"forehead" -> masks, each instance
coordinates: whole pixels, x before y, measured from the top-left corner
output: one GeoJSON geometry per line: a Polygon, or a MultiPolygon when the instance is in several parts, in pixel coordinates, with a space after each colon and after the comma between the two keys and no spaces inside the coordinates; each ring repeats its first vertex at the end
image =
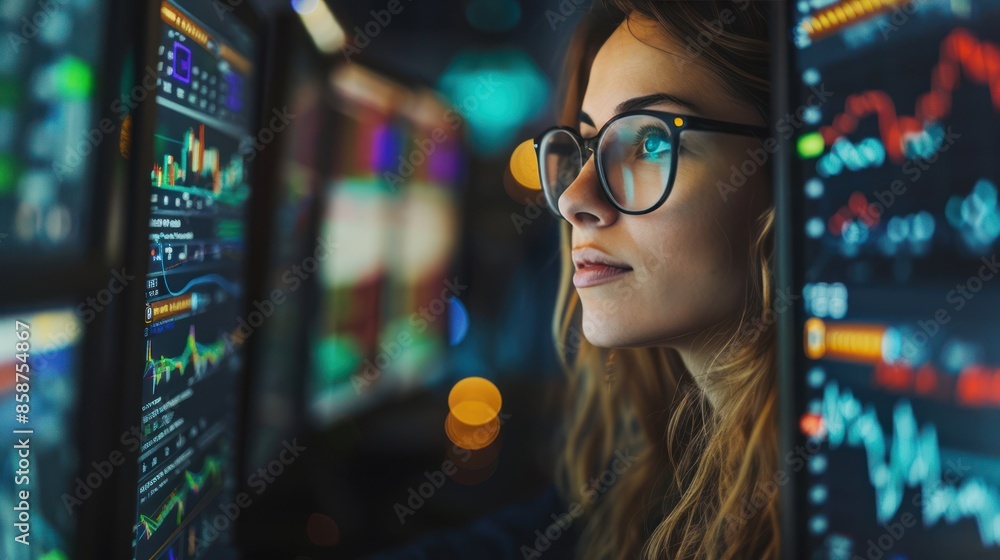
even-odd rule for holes
{"type": "Polygon", "coordinates": [[[619,26],[600,49],[592,65],[588,84],[581,109],[590,116],[598,128],[615,114],[617,104],[632,98],[663,93],[691,101],[698,106],[696,111],[667,102],[656,105],[659,109],[725,120],[742,120],[750,109],[735,102],[723,93],[721,80],[707,68],[703,62],[688,55],[682,39],[675,37],[655,21],[632,16],[619,26]]]}

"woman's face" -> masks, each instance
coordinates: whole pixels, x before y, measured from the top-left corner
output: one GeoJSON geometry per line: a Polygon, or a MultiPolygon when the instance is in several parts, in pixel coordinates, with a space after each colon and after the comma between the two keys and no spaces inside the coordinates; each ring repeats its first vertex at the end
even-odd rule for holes
{"type": "MultiPolygon", "coordinates": [[[[757,171],[740,184],[741,164],[763,153],[761,141],[750,136],[686,131],[681,137],[677,172],[672,190],[664,204],[647,215],[621,215],[604,196],[592,157],[558,201],[560,212],[570,222],[576,287],[582,303],[584,335],[595,346],[620,348],[662,345],[684,348],[700,341],[700,337],[737,319],[744,305],[755,219],[771,205],[769,178],[756,162],[757,171]],[[604,260],[626,269],[594,282],[609,270],[598,267],[588,272],[593,260],[604,260]]],[[[672,37],[653,21],[632,19],[618,28],[595,56],[582,106],[580,130],[584,137],[596,136],[603,124],[620,112],[644,108],[761,126],[765,125],[748,104],[725,95],[718,79],[698,60],[682,59],[684,42],[672,37]]],[[[636,188],[661,189],[662,184],[636,185],[636,188]]]]}

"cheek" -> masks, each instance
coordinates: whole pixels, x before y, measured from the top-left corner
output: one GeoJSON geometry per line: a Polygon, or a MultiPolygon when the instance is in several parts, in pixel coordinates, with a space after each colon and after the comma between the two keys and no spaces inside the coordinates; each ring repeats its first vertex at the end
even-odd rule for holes
{"type": "Polygon", "coordinates": [[[710,240],[715,249],[707,248],[712,253],[725,255],[727,262],[731,256],[734,266],[746,261],[754,243],[756,221],[768,207],[771,201],[769,178],[766,171],[762,170],[748,177],[737,188],[731,185],[729,170],[734,161],[738,166],[740,151],[731,149],[722,151],[715,157],[689,169],[684,186],[685,197],[678,202],[683,203],[686,216],[695,217],[701,223],[691,227],[698,230],[703,239],[710,240]]]}
{"type": "Polygon", "coordinates": [[[748,226],[771,204],[771,179],[766,155],[752,157],[748,151],[753,153],[746,140],[731,140],[722,146],[708,158],[691,167],[688,172],[695,195],[706,204],[712,206],[711,213],[719,217],[723,224],[731,224],[733,229],[748,226]]]}
{"type": "Polygon", "coordinates": [[[669,226],[659,227],[659,235],[650,232],[639,238],[648,240],[644,249],[644,274],[655,288],[671,299],[700,298],[719,293],[720,285],[730,285],[739,280],[736,274],[739,270],[736,248],[731,246],[734,233],[721,228],[713,216],[699,213],[687,213],[671,218],[669,226]]]}
{"type": "Polygon", "coordinates": [[[677,274],[692,274],[704,281],[727,276],[744,262],[750,246],[748,212],[745,200],[729,199],[724,201],[715,188],[716,172],[702,171],[688,174],[684,181],[664,206],[662,214],[657,216],[658,226],[644,233],[646,239],[660,238],[659,242],[664,250],[673,256],[674,266],[677,274]]]}
{"type": "Polygon", "coordinates": [[[711,183],[700,181],[701,189],[677,200],[649,216],[657,218],[632,232],[634,239],[641,242],[645,266],[638,287],[648,299],[647,303],[663,312],[676,315],[685,322],[711,318],[717,320],[721,316],[735,311],[741,303],[747,282],[747,266],[750,250],[746,209],[735,201],[723,202],[710,187],[711,183]]]}

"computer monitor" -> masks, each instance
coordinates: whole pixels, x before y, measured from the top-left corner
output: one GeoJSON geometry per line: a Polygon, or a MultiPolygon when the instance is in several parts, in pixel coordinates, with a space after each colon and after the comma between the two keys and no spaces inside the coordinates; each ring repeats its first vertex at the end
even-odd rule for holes
{"type": "Polygon", "coordinates": [[[451,275],[458,235],[457,189],[463,163],[460,129],[447,119],[449,109],[428,92],[387,83],[356,71],[353,75],[361,89],[371,80],[373,92],[393,90],[401,101],[377,109],[355,99],[344,99],[340,139],[341,159],[326,186],[318,238],[331,244],[333,256],[320,267],[318,316],[311,337],[311,375],[307,390],[310,418],[320,428],[385,400],[441,379],[446,371],[455,297],[462,296],[466,287],[451,275]]]}
{"type": "Polygon", "coordinates": [[[90,213],[95,208],[91,178],[97,158],[92,156],[109,137],[117,133],[117,120],[108,119],[103,130],[95,115],[108,107],[97,107],[99,84],[104,58],[104,42],[93,37],[103,37],[111,1],[107,0],[66,0],[53,3],[20,2],[6,3],[0,14],[0,29],[5,45],[0,54],[0,225],[0,253],[22,258],[44,254],[80,252],[90,238],[90,213]],[[77,22],[89,22],[83,30],[77,22]]]}
{"type": "Polygon", "coordinates": [[[386,174],[408,170],[398,157],[382,164],[382,174],[394,187],[393,210],[388,239],[385,325],[380,332],[379,347],[393,362],[384,368],[403,390],[440,380],[449,368],[448,349],[463,333],[451,327],[457,319],[466,319],[459,298],[466,296],[468,285],[454,274],[455,255],[460,238],[458,205],[459,179],[464,161],[460,128],[453,122],[447,122],[448,108],[434,95],[427,91],[416,96],[425,108],[423,112],[408,114],[409,137],[402,147],[403,161],[412,166],[413,172],[399,182],[396,176],[386,174]]]}
{"type": "Polygon", "coordinates": [[[240,396],[245,368],[244,344],[262,318],[245,305],[247,265],[245,250],[251,180],[249,159],[256,149],[260,40],[258,26],[245,5],[230,6],[196,0],[158,2],[155,59],[149,61],[159,76],[149,136],[137,138],[138,150],[152,150],[140,162],[148,160],[149,210],[144,319],[141,335],[130,339],[142,345],[141,403],[132,403],[141,419],[133,540],[134,559],[161,559],[226,558],[232,518],[225,508],[245,507],[236,494],[240,396]]]}
{"type": "Polygon", "coordinates": [[[790,371],[793,439],[782,460],[781,476],[790,475],[792,494],[789,534],[797,541],[786,550],[788,558],[925,560],[945,558],[1000,558],[1000,442],[994,430],[1000,419],[1000,328],[994,311],[1000,307],[998,268],[1000,154],[1000,2],[919,0],[912,2],[820,1],[787,2],[790,44],[789,102],[775,129],[791,146],[792,287],[774,305],[794,310],[794,363],[790,371]]]}
{"type": "Polygon", "coordinates": [[[78,376],[84,322],[71,306],[54,308],[30,308],[15,312],[8,309],[0,319],[2,345],[0,365],[5,374],[0,381],[0,410],[10,431],[10,444],[0,449],[0,476],[4,476],[5,484],[0,496],[0,552],[4,558],[14,560],[33,558],[65,558],[73,553],[77,537],[77,503],[72,497],[79,463],[79,453],[74,439],[70,437],[80,404],[77,397],[82,380],[78,376]]]}
{"type": "Polygon", "coordinates": [[[124,192],[122,141],[134,77],[123,70],[131,53],[132,28],[109,34],[117,22],[128,21],[140,8],[121,0],[67,0],[56,2],[3,2],[0,14],[0,146],[0,258],[5,268],[0,296],[0,365],[5,373],[0,381],[0,404],[9,441],[0,454],[0,558],[84,558],[101,543],[100,528],[109,524],[101,516],[112,493],[106,481],[114,469],[107,462],[112,438],[108,429],[115,419],[116,371],[102,337],[114,338],[129,272],[121,269],[121,236],[112,218],[124,192]]]}
{"type": "MultiPolygon", "coordinates": [[[[384,325],[388,249],[392,203],[391,193],[380,177],[363,168],[350,171],[340,169],[326,182],[324,207],[321,215],[318,236],[333,249],[333,257],[322,263],[316,276],[319,294],[318,311],[310,336],[310,375],[306,393],[310,419],[319,427],[356,412],[367,403],[373,402],[390,385],[373,360],[377,360],[379,334],[384,325]]],[[[354,145],[354,156],[369,161],[363,154],[370,153],[377,142],[387,142],[386,153],[395,153],[385,136],[394,133],[385,121],[354,121],[342,126],[343,146],[354,145]]]]}

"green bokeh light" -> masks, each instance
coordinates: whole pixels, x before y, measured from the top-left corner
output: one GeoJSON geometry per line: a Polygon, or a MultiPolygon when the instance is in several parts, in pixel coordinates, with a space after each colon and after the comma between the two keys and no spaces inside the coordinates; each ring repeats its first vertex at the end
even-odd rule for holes
{"type": "Polygon", "coordinates": [[[0,153],[0,195],[9,193],[15,186],[18,171],[16,161],[12,154],[8,153],[0,153]]]}
{"type": "Polygon", "coordinates": [[[12,78],[0,79],[0,107],[14,108],[21,104],[21,98],[22,90],[20,85],[12,78]]]}
{"type": "Polygon", "coordinates": [[[825,148],[825,143],[822,135],[818,132],[814,132],[803,135],[797,140],[797,149],[799,156],[803,159],[809,159],[820,156],[825,148]]]}
{"type": "Polygon", "coordinates": [[[61,97],[68,99],[85,99],[89,97],[93,89],[93,72],[90,66],[80,59],[67,56],[60,60],[55,66],[54,71],[55,88],[61,97]]]}
{"type": "Polygon", "coordinates": [[[328,388],[347,381],[352,373],[356,371],[362,360],[361,355],[361,350],[357,342],[352,337],[330,336],[321,340],[315,349],[315,367],[318,373],[317,377],[323,388],[328,388]]]}

